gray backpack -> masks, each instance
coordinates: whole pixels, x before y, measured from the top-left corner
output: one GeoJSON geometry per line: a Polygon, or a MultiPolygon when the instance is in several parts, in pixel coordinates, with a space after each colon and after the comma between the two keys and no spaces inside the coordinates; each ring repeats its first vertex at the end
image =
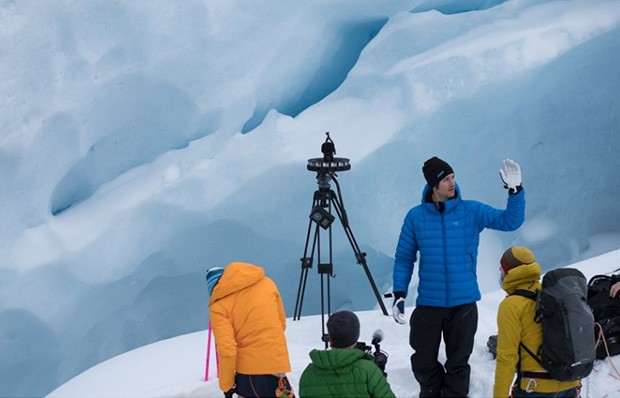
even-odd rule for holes
{"type": "MultiPolygon", "coordinates": [[[[594,319],[592,312],[587,302],[587,281],[585,277],[579,270],[572,268],[560,268],[548,272],[544,277],[542,283],[542,289],[535,293],[527,290],[516,290],[513,294],[529,298],[536,301],[536,308],[535,321],[542,324],[543,336],[542,346],[532,349],[527,347],[521,342],[521,346],[550,374],[548,378],[563,381],[571,381],[585,378],[591,373],[596,356],[595,352],[594,319]]],[[[540,373],[520,372],[520,376],[541,378],[540,373]]]]}

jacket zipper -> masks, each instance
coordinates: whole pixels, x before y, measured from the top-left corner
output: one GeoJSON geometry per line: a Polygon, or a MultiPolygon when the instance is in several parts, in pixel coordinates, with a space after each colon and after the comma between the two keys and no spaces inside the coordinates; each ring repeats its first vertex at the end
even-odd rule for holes
{"type": "Polygon", "coordinates": [[[445,277],[444,279],[445,287],[445,306],[448,307],[449,298],[448,279],[447,253],[446,244],[446,238],[445,225],[444,212],[440,213],[442,229],[442,235],[443,257],[445,277]]]}

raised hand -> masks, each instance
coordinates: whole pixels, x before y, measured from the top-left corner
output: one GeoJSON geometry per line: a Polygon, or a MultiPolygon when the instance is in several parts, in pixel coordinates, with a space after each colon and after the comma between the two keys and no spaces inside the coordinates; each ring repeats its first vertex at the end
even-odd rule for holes
{"type": "Polygon", "coordinates": [[[522,182],[520,166],[514,161],[510,159],[504,159],[502,168],[499,170],[500,176],[504,184],[504,188],[514,191],[516,191],[518,186],[520,186],[522,182]]]}

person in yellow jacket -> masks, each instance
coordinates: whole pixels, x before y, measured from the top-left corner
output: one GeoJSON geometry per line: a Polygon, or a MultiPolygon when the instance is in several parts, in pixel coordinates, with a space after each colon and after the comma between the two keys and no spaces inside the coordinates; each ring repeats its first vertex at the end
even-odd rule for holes
{"type": "Polygon", "coordinates": [[[501,256],[500,265],[502,288],[509,294],[499,305],[497,317],[498,332],[496,366],[493,397],[579,397],[581,385],[580,380],[564,382],[543,377],[548,375],[542,366],[519,345],[522,343],[535,353],[542,342],[542,325],[534,321],[536,303],[532,299],[517,295],[510,295],[518,289],[528,290],[534,292],[542,288],[540,281],[542,271],[540,266],[535,260],[534,254],[528,249],[524,247],[511,247],[501,256]],[[542,378],[532,377],[520,377],[519,372],[540,373],[542,378]],[[513,385],[516,372],[517,378],[513,385]]]}
{"type": "Polygon", "coordinates": [[[210,316],[216,347],[220,360],[219,386],[226,398],[235,393],[244,397],[293,397],[292,389],[286,375],[291,369],[285,335],[286,317],[280,294],[274,282],[266,276],[263,268],[248,263],[232,262],[224,268],[212,268],[207,273],[207,285],[210,296],[209,306],[210,316]]]}

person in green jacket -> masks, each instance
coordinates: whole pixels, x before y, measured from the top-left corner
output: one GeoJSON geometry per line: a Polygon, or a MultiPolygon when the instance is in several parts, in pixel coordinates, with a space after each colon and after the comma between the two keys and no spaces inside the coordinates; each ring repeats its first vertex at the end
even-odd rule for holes
{"type": "Polygon", "coordinates": [[[351,311],[341,311],[332,314],[326,323],[331,350],[312,350],[309,355],[312,361],[302,373],[299,385],[299,393],[301,398],[308,397],[385,397],[396,398],[380,368],[374,363],[372,356],[355,347],[360,334],[360,325],[358,317],[351,311]]]}

